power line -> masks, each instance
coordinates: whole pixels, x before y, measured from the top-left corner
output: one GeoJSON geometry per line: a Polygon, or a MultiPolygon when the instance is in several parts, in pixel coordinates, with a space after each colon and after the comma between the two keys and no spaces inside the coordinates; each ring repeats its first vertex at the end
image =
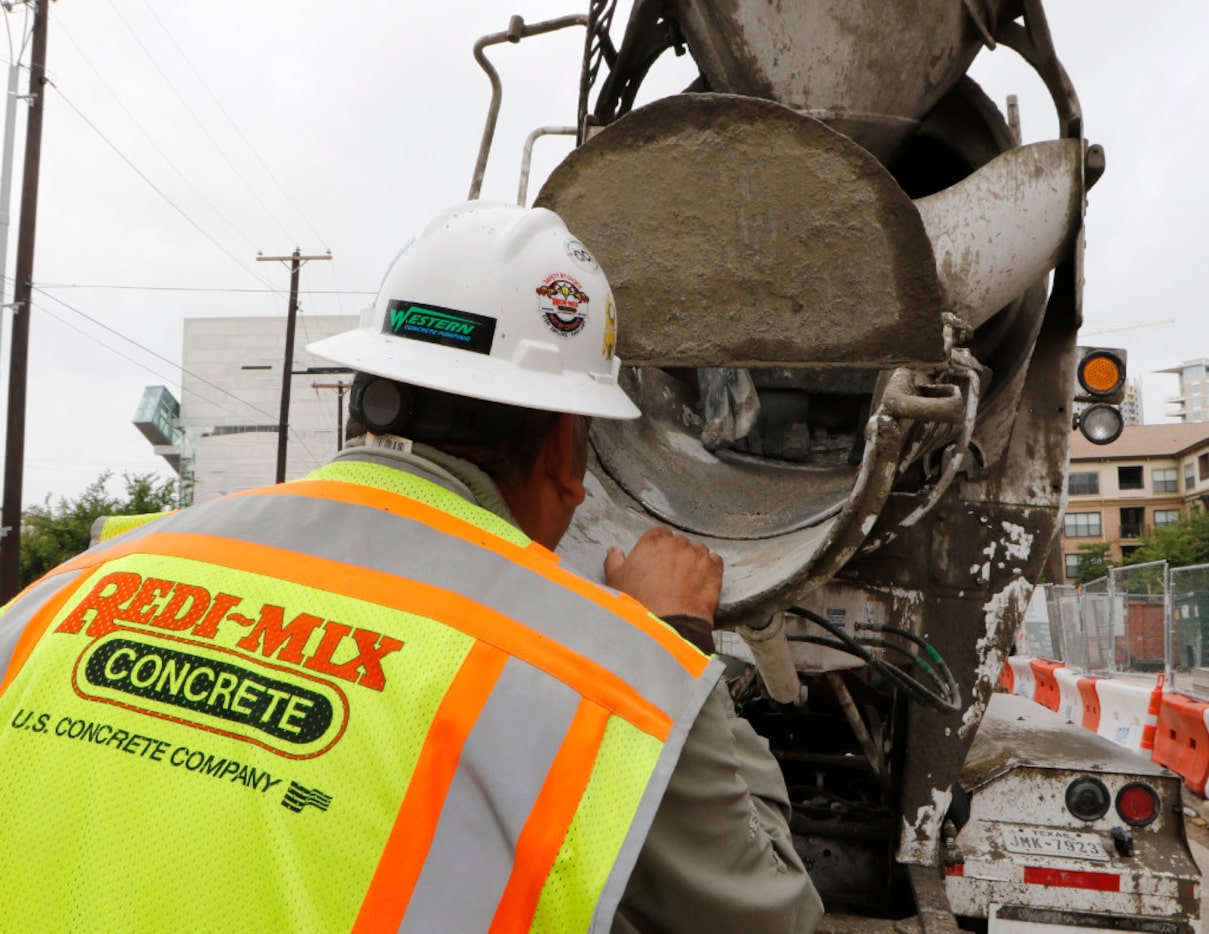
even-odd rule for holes
{"type": "MultiPolygon", "coordinates": [[[[339,283],[337,279],[335,271],[336,267],[334,263],[333,266],[329,267],[333,284],[335,287],[335,293],[337,296],[337,309],[340,314],[344,314],[343,294],[339,287],[339,283]]],[[[346,294],[355,295],[371,295],[377,293],[352,291],[346,294]]]]}
{"type": "MultiPolygon", "coordinates": [[[[32,31],[29,27],[29,4],[24,4],[25,21],[22,27],[22,31],[24,35],[21,46],[14,56],[11,30],[8,26],[7,16],[5,17],[6,29],[8,36],[10,60],[17,61],[23,56],[25,50],[32,38],[32,31]]],[[[6,6],[5,12],[11,12],[11,8],[6,6]]]]}
{"type": "MultiPolygon", "coordinates": [[[[167,364],[172,368],[232,399],[247,409],[268,417],[271,423],[276,424],[277,416],[240,397],[232,392],[143,345],[59,298],[47,293],[35,285],[34,290],[107,332],[111,333],[147,354],[167,364]]],[[[161,379],[173,380],[90,335],[83,335],[106,349],[161,379]]],[[[289,432],[313,461],[317,464],[322,462],[309,448],[299,433],[291,428],[289,432]]],[[[66,325],[63,319],[40,303],[39,310],[66,325]]],[[[205,397],[193,390],[202,400],[222,407],[221,403],[205,397]]],[[[232,415],[241,415],[238,411],[227,409],[232,415]]]]}
{"type": "Polygon", "coordinates": [[[41,472],[53,472],[95,476],[97,465],[104,470],[128,468],[129,464],[122,461],[91,459],[86,462],[95,466],[91,467],[81,466],[79,460],[68,465],[60,461],[28,459],[27,463],[32,467],[36,467],[41,472]]]}
{"type": "MultiPolygon", "coordinates": [[[[48,293],[43,286],[32,286],[33,291],[41,294],[99,328],[117,337],[141,351],[165,363],[175,371],[188,376],[226,396],[248,409],[272,419],[276,416],[168,358],[108,325],[58,297],[48,293]]],[[[81,335],[158,378],[169,382],[177,380],[177,376],[166,376],[91,335],[75,332],[81,335]]],[[[43,304],[37,304],[38,309],[68,327],[67,322],[43,304]]],[[[295,439],[312,458],[319,462],[296,431],[289,429],[295,439]]],[[[202,401],[221,406],[216,400],[208,399],[192,390],[202,401]]],[[[228,408],[229,414],[238,415],[242,413],[228,408]]]]}
{"type": "MultiPolygon", "coordinates": [[[[200,401],[217,407],[232,417],[244,417],[247,410],[275,419],[273,415],[224,388],[185,368],[168,360],[150,349],[118,334],[141,350],[166,362],[175,369],[238,403],[241,409],[234,408],[229,404],[207,396],[193,387],[188,388],[187,394],[195,396],[200,401]]],[[[72,329],[73,333],[80,335],[153,376],[166,382],[177,381],[177,375],[167,376],[94,336],[72,329]]],[[[323,461],[309,448],[301,435],[290,427],[289,433],[316,466],[323,461]]],[[[39,311],[69,328],[68,322],[41,303],[34,305],[39,311]]],[[[76,309],[66,306],[92,323],[111,331],[108,327],[76,309]]],[[[182,385],[182,396],[187,393],[182,385]]]]}
{"type": "Polygon", "coordinates": [[[186,111],[256,202],[270,219],[289,240],[294,240],[280,220],[261,199],[256,191],[240,172],[231,159],[196,114],[188,102],[168,77],[134,30],[113,3],[109,0],[110,7],[132,36],[148,59],[159,73],[165,84],[181,103],[186,111]]]}
{"type": "Polygon", "coordinates": [[[220,212],[206,196],[163,150],[138,119],[126,106],[121,96],[117,94],[85,54],[80,44],[75,41],[69,30],[62,26],[62,18],[56,14],[56,27],[62,28],[67,39],[75,47],[79,58],[93,73],[102,86],[108,91],[121,109],[160,156],[190,189],[233,233],[255,249],[255,243],[220,212]]]}
{"type": "Polygon", "coordinates": [[[65,103],[144,181],[193,227],[244,271],[268,287],[271,291],[279,293],[280,289],[274,289],[269,281],[243,265],[242,261],[224,246],[178,205],[161,189],[90,120],[80,111],[53,81],[47,79],[46,85],[55,89],[65,103]]]}
{"type": "MultiPolygon", "coordinates": [[[[273,418],[272,414],[241,398],[237,395],[176,363],[168,358],[128,337],[120,332],[54,296],[46,295],[51,299],[96,326],[120,338],[145,353],[169,365],[172,369],[189,376],[203,384],[234,400],[251,411],[273,418]]],[[[173,382],[179,379],[179,375],[166,376],[142,362],[91,335],[75,332],[158,378],[166,381],[173,382]]],[[[67,321],[40,302],[36,307],[45,314],[66,326],[70,327],[67,321]]],[[[204,401],[221,406],[216,400],[201,397],[204,401]]],[[[242,414],[235,410],[227,409],[233,415],[242,414]]],[[[42,292],[40,288],[35,287],[35,291],[42,292]]]]}
{"type": "Polygon", "coordinates": [[[290,205],[294,209],[315,238],[326,248],[330,246],[318,232],[284,187],[278,180],[270,168],[227,111],[188,55],[162,21],[150,3],[144,0],[144,4],[182,58],[192,71],[217,107],[290,205]]]}
{"type": "MultiPolygon", "coordinates": [[[[74,333],[78,334],[157,378],[169,382],[175,382],[179,377],[175,375],[166,376],[153,368],[94,336],[75,330],[64,318],[40,302],[33,306],[44,314],[68,328],[74,333]]],[[[71,309],[93,323],[105,327],[76,309],[71,309]]],[[[140,349],[155,356],[160,356],[149,349],[132,341],[140,349]]],[[[204,400],[220,406],[223,404],[212,400],[204,400]]],[[[227,410],[234,414],[239,414],[233,410],[227,410]]]]}

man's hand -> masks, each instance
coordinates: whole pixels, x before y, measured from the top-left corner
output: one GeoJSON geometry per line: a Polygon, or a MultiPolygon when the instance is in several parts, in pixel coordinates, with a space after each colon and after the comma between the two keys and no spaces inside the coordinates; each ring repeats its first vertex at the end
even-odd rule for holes
{"type": "Polygon", "coordinates": [[[682,615],[700,618],[712,625],[719,600],[723,573],[723,562],[720,556],[711,552],[703,545],[660,526],[649,530],[637,541],[628,556],[617,545],[609,548],[604,563],[605,583],[635,598],[656,616],[663,617],[682,615]]]}

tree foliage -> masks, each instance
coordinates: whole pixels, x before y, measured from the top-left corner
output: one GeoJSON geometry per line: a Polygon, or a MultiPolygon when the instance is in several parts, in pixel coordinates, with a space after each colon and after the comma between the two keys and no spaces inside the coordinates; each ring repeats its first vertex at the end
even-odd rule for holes
{"type": "Polygon", "coordinates": [[[179,500],[178,484],[175,478],[164,478],[151,474],[124,474],[125,496],[113,496],[106,489],[112,474],[104,472],[75,499],[60,498],[53,506],[49,495],[42,504],[27,507],[21,518],[20,582],[23,587],[58,565],[89,547],[92,525],[98,517],[162,512],[176,508],[179,500]]]}
{"type": "Polygon", "coordinates": [[[1108,556],[1112,546],[1112,542],[1093,542],[1078,544],[1079,554],[1077,560],[1076,582],[1081,585],[1100,578],[1106,576],[1111,566],[1108,556]]]}
{"type": "Polygon", "coordinates": [[[1181,514],[1177,523],[1173,525],[1155,527],[1152,535],[1143,537],[1142,543],[1130,556],[1125,564],[1136,564],[1154,561],[1166,560],[1171,567],[1181,567],[1209,563],[1209,514],[1194,506],[1187,512],[1181,514]]]}

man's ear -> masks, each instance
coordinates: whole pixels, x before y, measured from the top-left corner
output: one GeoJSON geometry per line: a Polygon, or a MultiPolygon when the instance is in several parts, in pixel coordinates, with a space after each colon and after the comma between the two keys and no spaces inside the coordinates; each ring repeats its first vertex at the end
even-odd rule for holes
{"type": "Polygon", "coordinates": [[[554,486],[563,505],[573,509],[582,503],[586,495],[584,481],[587,459],[587,424],[580,416],[559,412],[545,439],[539,469],[543,469],[554,486]]]}

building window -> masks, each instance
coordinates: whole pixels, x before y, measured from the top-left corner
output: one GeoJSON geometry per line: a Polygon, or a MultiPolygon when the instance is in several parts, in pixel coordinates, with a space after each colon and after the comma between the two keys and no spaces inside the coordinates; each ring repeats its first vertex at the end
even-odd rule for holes
{"type": "Polygon", "coordinates": [[[1153,489],[1155,493],[1171,493],[1178,492],[1178,481],[1177,470],[1173,468],[1154,469],[1152,473],[1153,489]]]}
{"type": "Polygon", "coordinates": [[[1205,369],[1203,365],[1197,365],[1184,368],[1183,378],[1186,380],[1197,380],[1203,378],[1205,374],[1205,369]]]}
{"type": "Polygon", "coordinates": [[[1118,486],[1120,490],[1139,490],[1144,489],[1143,468],[1140,466],[1122,466],[1118,468],[1118,486]]]}
{"type": "Polygon", "coordinates": [[[1198,456],[1198,479],[1203,481],[1209,478],[1209,453],[1203,453],[1198,456]]]}
{"type": "Polygon", "coordinates": [[[1137,539],[1141,537],[1144,514],[1144,509],[1140,507],[1120,508],[1120,538],[1125,539],[1137,539]]]}
{"type": "Polygon", "coordinates": [[[1068,513],[1064,519],[1064,533],[1067,538],[1086,537],[1101,537],[1101,515],[1097,512],[1089,513],[1068,513]]]}
{"type": "Polygon", "coordinates": [[[1185,491],[1192,490],[1196,484],[1196,472],[1194,463],[1190,461],[1185,464],[1184,471],[1184,487],[1185,491]]]}
{"type": "Polygon", "coordinates": [[[1154,524],[1156,527],[1177,525],[1179,520],[1180,511],[1177,509],[1156,509],[1154,512],[1154,524]]]}
{"type": "Polygon", "coordinates": [[[1072,472],[1068,478],[1068,494],[1073,495],[1092,495],[1099,494],[1099,476],[1097,472],[1072,472]]]}
{"type": "Polygon", "coordinates": [[[1064,554],[1065,564],[1065,575],[1067,579],[1073,579],[1078,577],[1079,569],[1079,554],[1064,554]]]}

